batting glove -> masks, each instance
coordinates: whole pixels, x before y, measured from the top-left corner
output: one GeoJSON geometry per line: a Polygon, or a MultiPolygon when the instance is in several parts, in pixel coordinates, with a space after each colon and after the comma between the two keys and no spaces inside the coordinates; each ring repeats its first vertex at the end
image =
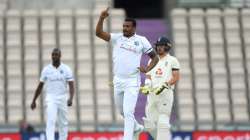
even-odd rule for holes
{"type": "Polygon", "coordinates": [[[140,87],[140,90],[142,94],[147,95],[151,92],[151,88],[148,86],[144,86],[140,87]]]}
{"type": "Polygon", "coordinates": [[[157,88],[156,89],[154,92],[156,95],[162,94],[160,93],[165,89],[170,89],[171,88],[169,84],[165,82],[162,84],[162,85],[157,88]]]}

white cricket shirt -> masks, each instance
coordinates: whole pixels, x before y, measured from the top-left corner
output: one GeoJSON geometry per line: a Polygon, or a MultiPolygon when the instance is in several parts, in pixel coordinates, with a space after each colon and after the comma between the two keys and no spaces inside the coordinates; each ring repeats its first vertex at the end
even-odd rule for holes
{"type": "MultiPolygon", "coordinates": [[[[165,57],[161,58],[157,64],[151,71],[147,73],[147,75],[151,75],[152,84],[153,88],[155,88],[159,86],[164,82],[169,81],[172,77],[172,70],[177,69],[179,70],[180,69],[180,65],[178,59],[177,61],[176,57],[172,56],[169,54],[168,53],[165,57]]],[[[174,86],[172,86],[172,89],[174,89],[174,86]]]]}
{"type": "Polygon", "coordinates": [[[55,67],[51,64],[47,65],[42,71],[40,79],[41,82],[45,83],[46,99],[47,100],[51,99],[52,98],[62,98],[67,97],[67,89],[68,81],[73,81],[73,75],[71,69],[66,65],[62,63],[61,63],[59,67],[57,68],[55,67]]]}
{"type": "Polygon", "coordinates": [[[140,62],[142,54],[144,53],[149,54],[153,49],[151,45],[148,40],[144,37],[136,34],[128,38],[124,36],[123,37],[123,33],[111,33],[111,37],[110,41],[113,47],[113,66],[114,64],[113,71],[115,76],[124,78],[135,77],[139,76],[139,72],[138,67],[140,67],[140,62]]]}

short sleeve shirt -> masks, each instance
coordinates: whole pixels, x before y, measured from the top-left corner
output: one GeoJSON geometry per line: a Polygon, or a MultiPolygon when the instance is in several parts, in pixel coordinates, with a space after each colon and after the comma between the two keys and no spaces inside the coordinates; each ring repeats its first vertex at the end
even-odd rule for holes
{"type": "Polygon", "coordinates": [[[114,74],[115,76],[128,77],[138,76],[139,74],[138,67],[140,67],[140,63],[141,57],[143,53],[147,54],[154,50],[148,40],[144,37],[136,34],[128,38],[122,35],[124,34],[120,33],[111,33],[111,37],[110,41],[113,47],[113,62],[114,66],[113,68],[114,74]]]}
{"type": "MultiPolygon", "coordinates": [[[[168,54],[163,58],[161,58],[157,64],[151,71],[146,74],[151,75],[152,82],[152,86],[155,87],[157,87],[164,82],[168,81],[172,78],[172,74],[173,70],[179,70],[180,68],[180,64],[176,57],[172,56],[168,54]]],[[[171,87],[174,88],[174,87],[175,86],[171,87]]]]}
{"type": "Polygon", "coordinates": [[[52,98],[56,97],[65,96],[67,91],[67,86],[69,81],[74,81],[73,75],[71,69],[66,65],[62,63],[61,63],[59,67],[58,68],[54,67],[52,64],[47,65],[42,71],[40,79],[40,83],[41,82],[45,83],[45,89],[47,96],[46,98],[52,98]]]}

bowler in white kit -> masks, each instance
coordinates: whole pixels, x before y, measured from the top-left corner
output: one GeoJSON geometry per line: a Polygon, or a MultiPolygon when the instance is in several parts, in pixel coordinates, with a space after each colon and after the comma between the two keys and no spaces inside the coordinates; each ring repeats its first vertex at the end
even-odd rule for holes
{"type": "Polygon", "coordinates": [[[146,116],[144,119],[145,130],[148,131],[155,140],[171,140],[170,129],[170,125],[169,121],[174,98],[173,93],[174,87],[176,83],[179,79],[179,75],[180,65],[176,57],[170,55],[169,52],[172,46],[170,42],[167,38],[163,36],[158,39],[156,43],[156,51],[160,58],[158,64],[150,71],[146,75],[145,86],[141,88],[142,93],[147,95],[146,116]]]}
{"type": "Polygon", "coordinates": [[[61,52],[60,49],[56,48],[52,50],[52,64],[50,64],[43,68],[41,75],[39,84],[35,92],[35,94],[33,100],[31,104],[31,108],[32,110],[36,108],[36,100],[41,93],[44,85],[45,85],[46,98],[45,99],[46,109],[47,115],[46,132],[46,136],[47,140],[54,140],[55,134],[55,128],[56,120],[58,121],[59,139],[60,140],[67,140],[68,132],[67,106],[72,106],[72,102],[74,93],[74,82],[73,75],[71,69],[60,61],[61,56],[61,52]],[[67,87],[69,85],[69,95],[68,97],[67,91],[67,87]]]}
{"type": "Polygon", "coordinates": [[[140,72],[145,73],[151,70],[157,63],[159,59],[158,58],[150,43],[145,37],[135,34],[136,26],[136,20],[129,18],[125,19],[123,26],[123,33],[108,33],[103,31],[103,23],[105,18],[109,16],[108,11],[108,7],[106,10],[102,11],[96,26],[96,35],[100,38],[111,43],[113,47],[113,73],[114,97],[116,105],[124,119],[124,140],[132,140],[136,132],[143,130],[143,126],[138,123],[135,119],[134,113],[136,104],[141,82],[140,81],[140,72]],[[140,63],[141,57],[143,53],[147,54],[151,58],[151,62],[146,68],[140,67],[140,63]]]}

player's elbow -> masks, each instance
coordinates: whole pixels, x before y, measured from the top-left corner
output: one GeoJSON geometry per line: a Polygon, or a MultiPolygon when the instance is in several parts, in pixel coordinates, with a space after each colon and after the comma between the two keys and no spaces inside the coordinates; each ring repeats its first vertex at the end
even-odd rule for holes
{"type": "Polygon", "coordinates": [[[177,73],[174,78],[176,82],[180,80],[180,75],[181,74],[177,73]]]}
{"type": "Polygon", "coordinates": [[[152,59],[155,65],[159,62],[159,58],[158,55],[155,55],[152,59]]]}
{"type": "Polygon", "coordinates": [[[95,33],[97,37],[100,37],[101,33],[101,32],[96,30],[96,33],[95,33]]]}
{"type": "Polygon", "coordinates": [[[103,32],[101,28],[97,26],[95,32],[96,36],[100,37],[100,36],[102,33],[103,32]]]}
{"type": "Polygon", "coordinates": [[[178,80],[179,82],[180,76],[179,70],[174,70],[173,73],[172,78],[173,76],[173,81],[176,83],[178,80]]]}
{"type": "Polygon", "coordinates": [[[96,31],[96,36],[106,41],[105,37],[103,32],[99,31],[96,31]]]}
{"type": "Polygon", "coordinates": [[[151,58],[155,63],[156,65],[159,61],[159,56],[154,52],[155,53],[151,54],[151,58]]]}
{"type": "Polygon", "coordinates": [[[96,33],[96,36],[104,40],[105,41],[109,41],[110,39],[110,34],[107,33],[102,31],[99,32],[98,30],[96,33]]]}
{"type": "Polygon", "coordinates": [[[180,80],[180,76],[179,74],[177,81],[179,81],[180,80]]]}
{"type": "Polygon", "coordinates": [[[179,81],[180,77],[178,77],[180,76],[176,77],[175,82],[176,83],[179,81]]]}

